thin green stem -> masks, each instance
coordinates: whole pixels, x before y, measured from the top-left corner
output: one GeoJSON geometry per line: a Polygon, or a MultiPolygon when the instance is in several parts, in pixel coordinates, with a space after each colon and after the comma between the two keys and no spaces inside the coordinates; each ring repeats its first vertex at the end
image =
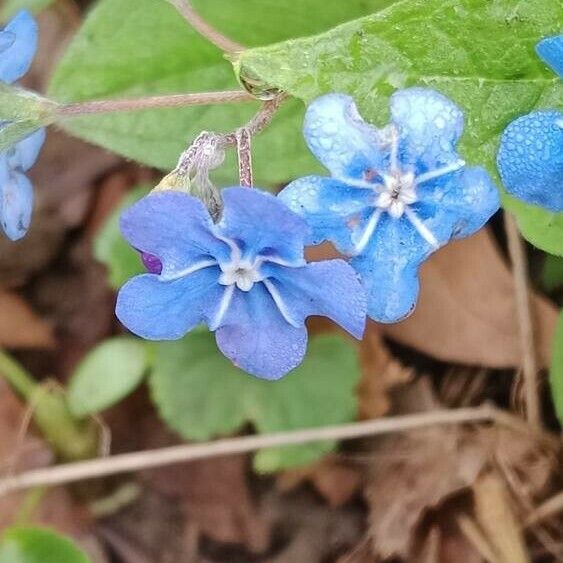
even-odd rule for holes
{"type": "Polygon", "coordinates": [[[178,11],[193,28],[198,33],[217,47],[226,53],[236,53],[244,50],[244,46],[236,42],[225,36],[212,26],[195,11],[188,0],[166,0],[175,7],[178,11]]]}
{"type": "Polygon", "coordinates": [[[14,359],[6,352],[0,349],[0,375],[3,376],[13,389],[27,401],[29,401],[32,395],[37,388],[38,385],[32,376],[21,364],[14,359]]]}

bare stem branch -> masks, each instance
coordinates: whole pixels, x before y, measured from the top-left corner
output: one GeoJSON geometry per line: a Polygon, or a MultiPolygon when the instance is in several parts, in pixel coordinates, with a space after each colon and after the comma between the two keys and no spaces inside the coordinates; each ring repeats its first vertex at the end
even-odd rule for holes
{"type": "Polygon", "coordinates": [[[251,136],[249,132],[245,127],[238,130],[236,135],[237,139],[237,153],[239,165],[239,179],[241,187],[247,187],[251,188],[253,184],[252,155],[251,150],[251,136]]]}
{"type": "Polygon", "coordinates": [[[188,0],[168,0],[194,29],[197,32],[224,52],[229,53],[235,53],[244,50],[244,46],[228,38],[222,34],[202,18],[194,9],[188,0]]]}
{"type": "Polygon", "coordinates": [[[267,435],[237,437],[199,444],[189,444],[131,453],[116,455],[111,457],[60,465],[48,468],[32,470],[0,480],[0,495],[15,491],[37,486],[52,486],[111,475],[203,459],[255,451],[263,448],[302,444],[319,441],[351,439],[414,430],[430,426],[490,422],[496,420],[496,409],[486,405],[481,407],[452,410],[438,410],[431,412],[392,417],[344,425],[300,430],[267,435]]]}
{"type": "Polygon", "coordinates": [[[524,244],[519,232],[517,224],[513,216],[505,212],[505,228],[512,267],[515,289],[515,296],[519,328],[522,359],[522,367],[524,382],[527,420],[533,427],[541,428],[541,411],[538,390],[538,376],[532,314],[529,295],[528,268],[524,244]]]}
{"type": "Polygon", "coordinates": [[[90,114],[100,114],[162,108],[174,108],[201,105],[208,105],[228,103],[234,103],[254,101],[256,99],[245,91],[235,91],[211,92],[163,95],[136,99],[106,100],[72,103],[60,106],[58,112],[60,117],[69,117],[90,114]]]}

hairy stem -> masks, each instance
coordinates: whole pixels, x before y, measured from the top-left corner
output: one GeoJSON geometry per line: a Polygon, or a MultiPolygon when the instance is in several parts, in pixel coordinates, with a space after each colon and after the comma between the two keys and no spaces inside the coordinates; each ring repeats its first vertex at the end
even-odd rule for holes
{"type": "Polygon", "coordinates": [[[50,486],[144,469],[159,467],[201,459],[251,452],[264,448],[308,443],[327,440],[353,439],[362,437],[409,431],[430,426],[490,422],[496,420],[496,410],[486,405],[481,407],[452,410],[438,410],[431,412],[392,417],[337,426],[307,429],[267,435],[230,438],[202,444],[190,444],[117,455],[111,457],[56,466],[50,468],[31,470],[0,481],[0,495],[13,491],[38,486],[50,486]]]}
{"type": "Polygon", "coordinates": [[[61,105],[58,109],[58,116],[63,117],[69,117],[90,114],[102,114],[119,112],[136,111],[159,108],[175,108],[202,105],[247,102],[256,100],[244,90],[238,91],[226,91],[179,94],[155,96],[136,99],[107,100],[80,102],[61,105]]]}
{"type": "Polygon", "coordinates": [[[520,235],[515,218],[510,213],[505,213],[505,228],[512,267],[515,289],[515,298],[519,328],[522,359],[522,369],[524,381],[526,410],[527,419],[532,426],[541,428],[541,411],[538,390],[538,372],[535,347],[532,314],[529,295],[528,268],[524,243],[520,235]]]}
{"type": "Polygon", "coordinates": [[[251,136],[247,129],[243,128],[237,131],[236,138],[237,152],[239,167],[239,175],[240,185],[243,187],[253,187],[253,181],[252,159],[251,146],[251,136]]]}
{"type": "Polygon", "coordinates": [[[244,50],[244,46],[226,37],[207,22],[196,12],[188,0],[168,0],[169,3],[173,5],[184,18],[193,28],[197,32],[202,36],[224,52],[229,53],[234,53],[244,50]]]}

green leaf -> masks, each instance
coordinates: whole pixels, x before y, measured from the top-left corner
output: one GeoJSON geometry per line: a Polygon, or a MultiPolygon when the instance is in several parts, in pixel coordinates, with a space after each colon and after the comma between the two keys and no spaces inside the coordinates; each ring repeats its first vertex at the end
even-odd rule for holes
{"type": "Polygon", "coordinates": [[[108,268],[109,283],[114,288],[119,288],[130,278],[145,271],[140,256],[121,235],[119,224],[121,212],[144,196],[148,194],[150,188],[146,186],[140,186],[130,192],[108,218],[96,237],[94,243],[94,257],[108,268]]]}
{"type": "Polygon", "coordinates": [[[17,527],[8,529],[3,533],[0,543],[0,563],[89,563],[89,558],[71,541],[49,530],[41,528],[30,528],[17,527]]]}
{"type": "Polygon", "coordinates": [[[513,213],[516,217],[519,228],[523,236],[530,242],[537,247],[551,254],[563,256],[563,213],[554,213],[537,206],[527,204],[505,194],[503,198],[504,207],[513,213]]]}
{"type": "Polygon", "coordinates": [[[563,424],[563,311],[559,317],[553,342],[553,348],[552,363],[550,373],[551,392],[556,412],[560,422],[563,424]]]}
{"type": "Polygon", "coordinates": [[[235,64],[242,77],[248,73],[270,87],[276,87],[308,102],[321,94],[333,91],[347,92],[355,96],[363,116],[381,126],[388,118],[388,99],[395,89],[415,85],[431,87],[449,96],[465,110],[466,128],[460,149],[470,162],[484,164],[495,174],[495,157],[500,133],[512,119],[535,108],[553,105],[560,107],[563,101],[563,85],[535,54],[534,46],[542,36],[559,33],[563,14],[563,4],[556,0],[401,0],[368,17],[342,25],[324,34],[242,52],[235,64]]]}
{"type": "MultiPolygon", "coordinates": [[[[355,419],[357,406],[354,391],[360,376],[356,350],[350,342],[337,335],[317,336],[311,340],[307,356],[304,363],[278,382],[268,382],[251,376],[236,368],[218,352],[212,334],[200,331],[189,335],[179,342],[158,344],[154,368],[149,378],[149,384],[153,398],[164,421],[184,438],[192,440],[205,440],[237,431],[247,423],[252,423],[259,433],[269,433],[350,422],[355,419]]],[[[259,471],[268,472],[310,462],[335,447],[334,441],[307,445],[263,450],[255,457],[255,466],[259,471]]]]}
{"type": "Polygon", "coordinates": [[[81,417],[97,413],[114,405],[133,391],[141,383],[149,365],[149,348],[146,342],[133,337],[119,336],[105,341],[93,349],[80,363],[73,374],[68,386],[68,404],[74,415],[81,417]]]}
{"type": "Polygon", "coordinates": [[[563,258],[556,256],[546,255],[542,275],[542,279],[543,285],[549,292],[559,288],[563,287],[563,258]]]}
{"type": "MultiPolygon", "coordinates": [[[[219,50],[198,36],[176,12],[174,8],[162,0],[102,0],[97,3],[55,72],[50,87],[50,94],[61,101],[79,101],[102,98],[138,97],[157,94],[240,88],[230,65],[219,50]]],[[[67,130],[88,140],[149,165],[168,170],[173,168],[182,150],[201,130],[229,131],[246,123],[259,106],[251,103],[144,111],[126,114],[72,118],[62,124],[67,130]]],[[[388,4],[390,0],[348,0],[344,3],[321,0],[298,0],[282,2],[271,0],[198,0],[195,5],[209,21],[223,31],[248,44],[262,44],[300,34],[318,32],[344,20],[362,15],[379,6],[388,4]]],[[[268,186],[320,169],[307,150],[301,134],[301,124],[304,108],[299,101],[292,100],[285,104],[269,128],[253,142],[256,183],[268,186]]],[[[213,175],[222,185],[235,182],[237,172],[233,155],[230,151],[225,165],[213,175]]]]}

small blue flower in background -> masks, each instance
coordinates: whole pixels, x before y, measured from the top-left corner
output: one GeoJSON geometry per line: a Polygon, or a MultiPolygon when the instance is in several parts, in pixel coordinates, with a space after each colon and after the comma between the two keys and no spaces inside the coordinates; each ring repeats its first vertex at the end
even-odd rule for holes
{"type": "MultiPolygon", "coordinates": [[[[26,234],[30,223],[33,205],[33,193],[31,184],[25,174],[35,162],[45,139],[45,129],[40,129],[12,147],[8,151],[0,152],[0,222],[5,233],[11,240],[18,240],[26,234]]],[[[20,79],[28,71],[37,48],[38,30],[34,19],[27,11],[20,11],[0,33],[0,82],[12,83],[20,79]]]]}
{"type": "Polygon", "coordinates": [[[374,320],[387,323],[399,321],[414,310],[419,290],[418,271],[421,264],[429,255],[452,239],[466,237],[480,229],[499,207],[498,193],[486,171],[481,168],[468,168],[456,152],[456,146],[463,129],[463,115],[456,105],[440,93],[424,88],[412,88],[396,92],[391,99],[391,124],[379,130],[362,120],[351,97],[340,94],[329,94],[315,100],[308,108],[304,128],[305,138],[311,150],[331,173],[331,177],[312,176],[299,179],[284,189],[279,196],[290,208],[304,217],[312,227],[312,245],[330,239],[342,253],[352,257],[350,262],[360,275],[368,293],[368,314],[374,320]]]}
{"type": "Polygon", "coordinates": [[[498,167],[502,181],[508,193],[522,200],[555,212],[563,211],[563,112],[545,110],[531,113],[521,117],[509,124],[502,136],[497,161],[498,167]]]}
{"type": "Polygon", "coordinates": [[[307,341],[306,316],[318,315],[329,317],[358,339],[362,337],[365,324],[366,304],[365,293],[353,269],[343,259],[306,264],[303,252],[308,230],[306,222],[273,196],[253,189],[235,187],[222,190],[224,209],[220,222],[215,225],[200,199],[178,192],[162,192],[147,196],[123,213],[121,224],[123,234],[133,247],[142,252],[152,272],[134,277],[121,288],[115,312],[124,325],[140,337],[156,340],[178,339],[204,321],[215,334],[221,351],[239,367],[252,374],[267,379],[278,379],[297,366],[304,357],[307,341]]]}
{"type": "MultiPolygon", "coordinates": [[[[508,193],[526,202],[543,207],[554,212],[563,212],[563,113],[555,110],[541,110],[522,116],[509,124],[502,136],[497,159],[499,173],[508,193]]],[[[538,54],[559,76],[563,76],[563,35],[543,39],[536,48],[538,54]]]]}
{"type": "Polygon", "coordinates": [[[553,69],[555,73],[562,77],[563,77],[563,34],[560,35],[546,38],[539,42],[536,47],[536,51],[541,59],[553,69]]]}

